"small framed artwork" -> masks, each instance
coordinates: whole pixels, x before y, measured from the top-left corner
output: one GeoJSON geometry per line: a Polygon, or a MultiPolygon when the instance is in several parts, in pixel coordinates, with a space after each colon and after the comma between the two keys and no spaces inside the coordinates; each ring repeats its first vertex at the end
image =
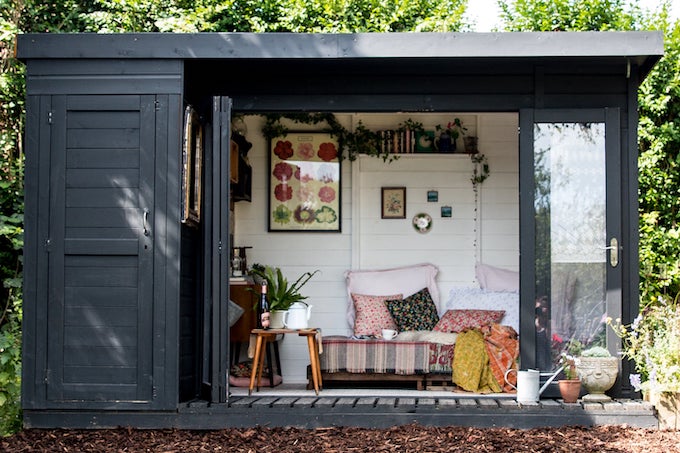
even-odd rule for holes
{"type": "Polygon", "coordinates": [[[438,202],[438,191],[434,190],[430,190],[428,191],[427,192],[427,201],[430,202],[438,202]]]}
{"type": "Polygon", "coordinates": [[[200,224],[201,214],[202,190],[203,146],[203,126],[200,121],[199,115],[193,107],[187,106],[185,110],[184,123],[184,136],[182,158],[182,222],[194,226],[200,224]]]}
{"type": "Polygon", "coordinates": [[[428,153],[434,152],[434,131],[430,130],[431,131],[419,131],[415,133],[415,152],[428,153]]]}
{"type": "Polygon", "coordinates": [[[381,190],[381,219],[406,219],[406,187],[383,187],[381,190]]]}
{"type": "Polygon", "coordinates": [[[450,206],[441,206],[441,217],[444,218],[451,218],[452,216],[452,207],[450,206]]]}
{"type": "Polygon", "coordinates": [[[290,132],[284,136],[272,139],[270,143],[269,164],[269,194],[268,223],[270,232],[341,232],[341,173],[338,140],[329,133],[311,132],[290,132]]]}

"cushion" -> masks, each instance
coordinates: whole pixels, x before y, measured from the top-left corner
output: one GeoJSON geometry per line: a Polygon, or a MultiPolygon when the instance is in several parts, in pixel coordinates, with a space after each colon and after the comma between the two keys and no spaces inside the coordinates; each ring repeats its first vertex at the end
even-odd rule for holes
{"type": "Polygon", "coordinates": [[[376,336],[380,335],[382,329],[392,329],[396,331],[397,327],[385,303],[386,299],[401,299],[403,295],[399,294],[384,296],[380,296],[356,294],[352,294],[352,298],[354,302],[356,310],[356,317],[354,325],[354,336],[371,335],[376,336]]]}
{"type": "Polygon", "coordinates": [[[244,309],[230,299],[228,302],[228,317],[229,327],[232,327],[240,318],[244,312],[244,309]]]}
{"type": "Polygon", "coordinates": [[[476,267],[476,276],[481,288],[491,291],[504,291],[519,292],[519,272],[513,271],[478,263],[476,267]]]}
{"type": "Polygon", "coordinates": [[[395,299],[386,300],[386,305],[400,332],[407,331],[432,330],[439,320],[436,306],[432,300],[428,289],[424,288],[416,293],[406,298],[397,300],[395,299]]]}
{"type": "Polygon", "coordinates": [[[517,332],[519,332],[519,292],[503,292],[489,291],[474,287],[457,287],[450,290],[449,299],[444,305],[446,309],[470,309],[501,310],[505,311],[505,315],[502,320],[501,324],[511,326],[517,332]]]}
{"type": "Polygon", "coordinates": [[[363,270],[347,271],[345,275],[348,299],[347,318],[348,326],[354,326],[355,318],[355,309],[351,294],[361,294],[384,295],[402,294],[407,297],[427,286],[433,302],[438,307],[438,313],[444,313],[440,304],[439,293],[435,278],[439,270],[434,264],[421,264],[390,269],[374,270],[363,270]]]}
{"type": "Polygon", "coordinates": [[[478,328],[493,323],[499,323],[505,313],[501,310],[490,310],[464,309],[462,310],[448,310],[435,326],[433,330],[441,332],[458,333],[468,329],[478,328]]]}

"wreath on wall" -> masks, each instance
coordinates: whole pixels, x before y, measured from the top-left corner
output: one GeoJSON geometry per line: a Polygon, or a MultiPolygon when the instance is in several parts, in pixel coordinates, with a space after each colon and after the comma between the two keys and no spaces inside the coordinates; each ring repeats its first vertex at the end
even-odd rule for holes
{"type": "MultiPolygon", "coordinates": [[[[354,131],[349,130],[342,126],[333,113],[322,112],[314,113],[299,112],[301,113],[270,113],[261,115],[266,119],[261,131],[265,138],[269,140],[286,135],[291,131],[280,120],[287,119],[299,124],[314,125],[326,123],[321,132],[329,133],[337,138],[339,147],[339,156],[341,160],[347,159],[353,161],[361,154],[382,158],[384,162],[389,163],[399,158],[398,154],[389,153],[389,150],[380,151],[380,144],[381,138],[379,134],[368,129],[359,121],[354,131]]],[[[473,173],[471,180],[475,192],[478,185],[484,182],[489,177],[489,166],[486,155],[479,153],[469,155],[473,163],[473,173]]],[[[397,131],[404,131],[409,130],[417,132],[424,131],[423,123],[408,119],[398,126],[397,131]]]]}

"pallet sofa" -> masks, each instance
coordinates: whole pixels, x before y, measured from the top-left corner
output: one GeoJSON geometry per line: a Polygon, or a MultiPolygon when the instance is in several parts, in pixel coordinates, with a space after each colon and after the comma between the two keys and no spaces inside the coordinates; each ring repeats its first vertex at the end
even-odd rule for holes
{"type": "MultiPolygon", "coordinates": [[[[392,269],[349,271],[345,274],[348,300],[347,321],[353,336],[323,336],[323,352],[320,357],[323,384],[359,386],[391,386],[395,383],[413,385],[419,390],[437,385],[452,386],[454,355],[457,339],[461,332],[502,323],[510,325],[508,332],[517,333],[519,321],[519,297],[515,281],[517,274],[486,266],[478,266],[478,280],[486,287],[454,288],[445,302],[441,302],[436,282],[438,268],[428,263],[392,269]],[[398,330],[399,334],[392,340],[383,339],[380,332],[384,327],[398,330]]],[[[501,367],[515,367],[519,350],[517,341],[517,350],[504,358],[501,367]]]]}

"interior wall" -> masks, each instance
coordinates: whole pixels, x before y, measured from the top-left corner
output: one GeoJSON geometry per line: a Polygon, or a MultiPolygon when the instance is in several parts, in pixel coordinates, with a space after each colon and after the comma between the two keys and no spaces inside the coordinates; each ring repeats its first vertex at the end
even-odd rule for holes
{"type": "MultiPolygon", "coordinates": [[[[248,262],[279,266],[289,279],[296,279],[301,273],[317,269],[321,271],[303,289],[312,307],[310,325],[321,327],[324,335],[352,335],[346,319],[347,304],[343,273],[347,270],[385,268],[427,262],[435,264],[440,270],[438,281],[441,299],[446,301],[451,287],[476,285],[474,266],[476,261],[515,270],[519,267],[518,126],[517,113],[410,114],[335,114],[348,130],[360,121],[371,130],[394,128],[408,118],[423,122],[427,130],[459,116],[470,135],[478,135],[478,149],[487,156],[491,175],[480,187],[476,203],[471,180],[473,165],[467,154],[439,155],[405,155],[390,164],[381,159],[363,156],[352,162],[342,161],[342,233],[267,232],[267,207],[268,143],[261,133],[263,118],[258,116],[246,116],[247,138],[253,145],[248,155],[253,171],[252,202],[237,202],[234,209],[234,238],[236,246],[253,246],[248,252],[248,262]],[[403,186],[407,189],[406,219],[380,219],[380,187],[403,186]],[[433,227],[428,234],[418,233],[411,225],[413,216],[421,211],[433,217],[433,227]],[[427,202],[427,190],[438,190],[438,202],[427,202]],[[452,218],[440,218],[443,205],[452,207],[452,218]]],[[[288,334],[280,345],[284,383],[306,382],[306,368],[309,361],[306,344],[301,338],[288,334]]],[[[290,124],[290,130],[319,130],[318,126],[290,124]]]]}

